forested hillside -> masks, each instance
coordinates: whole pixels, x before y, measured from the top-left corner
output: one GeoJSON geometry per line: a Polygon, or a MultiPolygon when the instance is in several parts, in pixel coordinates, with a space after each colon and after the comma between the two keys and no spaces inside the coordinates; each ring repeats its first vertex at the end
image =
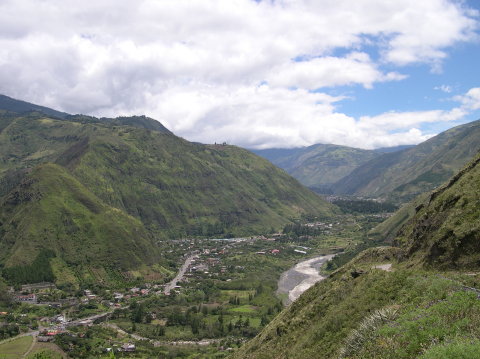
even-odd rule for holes
{"type": "Polygon", "coordinates": [[[412,148],[397,152],[384,154],[360,166],[335,184],[333,193],[381,198],[401,202],[406,202],[411,200],[421,193],[430,191],[444,182],[470,161],[480,148],[480,121],[475,121],[448,130],[412,148]]]}
{"type": "MultiPolygon", "coordinates": [[[[303,215],[327,217],[334,213],[335,208],[301,185],[294,179],[265,160],[247,151],[234,146],[195,144],[177,137],[156,121],[143,117],[123,117],[115,119],[102,119],[86,116],[49,116],[35,108],[36,112],[17,113],[10,111],[0,111],[0,196],[2,203],[0,229],[1,262],[8,268],[29,265],[45,249],[49,249],[69,267],[87,264],[102,267],[104,263],[126,270],[151,264],[163,256],[156,247],[155,242],[191,236],[223,237],[263,233],[278,229],[303,215]]],[[[8,109],[14,108],[10,100],[8,109]]]]}

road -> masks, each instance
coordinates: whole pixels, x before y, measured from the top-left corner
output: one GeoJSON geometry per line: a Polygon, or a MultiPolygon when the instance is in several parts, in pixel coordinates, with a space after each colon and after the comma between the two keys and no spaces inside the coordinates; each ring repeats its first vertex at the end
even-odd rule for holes
{"type": "Polygon", "coordinates": [[[178,282],[182,280],[187,270],[191,264],[194,259],[198,257],[197,255],[190,255],[186,260],[182,266],[174,279],[165,285],[164,292],[165,295],[169,295],[172,289],[176,286],[178,282]]]}

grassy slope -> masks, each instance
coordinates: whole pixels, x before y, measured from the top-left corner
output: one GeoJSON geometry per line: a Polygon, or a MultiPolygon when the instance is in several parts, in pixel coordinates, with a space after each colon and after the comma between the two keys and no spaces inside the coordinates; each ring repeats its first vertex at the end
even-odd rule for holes
{"type": "MultiPolygon", "coordinates": [[[[51,248],[63,258],[52,260],[53,272],[57,274],[75,265],[90,262],[94,267],[104,262],[124,268],[133,268],[144,262],[151,263],[158,253],[145,249],[151,245],[150,235],[167,239],[173,236],[202,235],[249,234],[281,227],[291,219],[305,213],[326,217],[335,212],[334,208],[267,161],[245,150],[230,146],[210,146],[190,143],[165,131],[153,131],[138,127],[120,126],[83,116],[54,119],[38,113],[19,115],[4,112],[0,114],[2,129],[0,133],[0,197],[3,201],[0,243],[0,261],[8,266],[32,262],[41,248],[51,248]],[[33,200],[21,201],[31,195],[33,200]],[[12,196],[20,196],[17,202],[12,196]],[[37,199],[36,191],[42,194],[37,199]]],[[[141,117],[127,119],[140,125],[151,120],[141,117]]],[[[66,281],[74,276],[68,272],[61,280],[66,281]]]]}
{"type": "Polygon", "coordinates": [[[303,213],[329,216],[334,208],[303,187],[295,180],[266,161],[245,150],[231,146],[209,146],[191,143],[168,133],[137,128],[90,122],[88,117],[77,116],[71,120],[56,120],[33,114],[29,114],[13,119],[0,134],[0,191],[0,195],[7,193],[23,174],[21,170],[48,161],[57,163],[70,169],[74,176],[106,203],[123,210],[140,219],[151,228],[180,235],[193,228],[201,229],[209,224],[224,228],[239,234],[241,226],[245,234],[280,226],[303,213]]]}
{"type": "Polygon", "coordinates": [[[479,345],[480,303],[475,294],[464,290],[461,283],[471,286],[480,284],[478,277],[459,276],[450,272],[451,279],[437,273],[397,267],[392,273],[373,268],[376,263],[393,262],[398,250],[385,248],[367,250],[323,282],[318,283],[307,291],[295,302],[280,314],[256,337],[231,356],[232,359],[262,359],[345,358],[410,359],[429,352],[442,351],[444,345],[455,342],[479,345]],[[350,273],[360,271],[364,273],[355,278],[350,273]]]}
{"type": "Polygon", "coordinates": [[[417,195],[433,189],[444,182],[465,165],[476,153],[480,147],[480,121],[475,121],[446,131],[413,148],[394,153],[388,153],[374,159],[359,167],[335,185],[335,191],[339,194],[348,194],[363,195],[375,197],[381,197],[403,202],[413,199],[417,195]]]}
{"type": "Polygon", "coordinates": [[[140,221],[114,208],[104,204],[84,186],[74,178],[61,166],[46,163],[38,166],[23,180],[22,184],[3,199],[0,212],[2,239],[0,243],[2,261],[6,261],[6,266],[31,263],[42,248],[49,248],[70,265],[114,266],[124,270],[139,267],[143,262],[152,263],[159,255],[149,235],[144,229],[140,221]]]}
{"type": "Polygon", "coordinates": [[[397,241],[402,243],[404,248],[374,248],[363,252],[352,261],[337,271],[328,279],[315,285],[276,318],[255,338],[234,354],[232,358],[406,358],[477,358],[480,348],[480,305],[477,291],[468,288],[480,286],[480,275],[463,275],[458,272],[445,272],[446,269],[478,270],[480,262],[479,246],[480,154],[445,185],[432,193],[428,199],[422,198],[411,220],[403,226],[397,241]],[[386,272],[373,268],[377,263],[394,263],[394,272],[386,272]],[[472,357],[465,354],[478,353],[472,357]]]}
{"type": "Polygon", "coordinates": [[[402,228],[397,239],[407,249],[408,255],[415,262],[428,266],[441,267],[478,268],[480,261],[480,177],[480,154],[446,184],[432,193],[427,203],[417,207],[415,216],[402,228]]]}
{"type": "Polygon", "coordinates": [[[309,147],[292,150],[258,150],[254,152],[268,159],[276,165],[282,168],[305,185],[312,187],[316,187],[323,188],[331,185],[350,173],[356,168],[362,164],[380,155],[378,152],[335,145],[331,145],[317,144],[309,147]]]}
{"type": "Polygon", "coordinates": [[[123,129],[103,137],[90,141],[88,149],[72,172],[106,202],[142,219],[150,227],[162,230],[172,228],[180,232],[210,224],[219,224],[238,234],[253,232],[279,226],[302,213],[314,213],[318,215],[330,215],[333,208],[303,187],[295,180],[266,161],[245,150],[231,146],[207,146],[188,142],[173,136],[142,130],[123,129]]]}
{"type": "Polygon", "coordinates": [[[430,194],[426,193],[421,195],[420,195],[412,201],[405,204],[399,209],[390,217],[373,228],[368,234],[371,239],[383,241],[387,243],[390,243],[397,237],[398,233],[402,227],[406,223],[414,216],[416,212],[416,208],[427,201],[430,194]]]}

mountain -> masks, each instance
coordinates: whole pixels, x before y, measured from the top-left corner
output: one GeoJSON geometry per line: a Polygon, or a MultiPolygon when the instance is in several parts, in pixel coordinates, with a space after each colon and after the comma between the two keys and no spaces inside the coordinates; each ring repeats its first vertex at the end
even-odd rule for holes
{"type": "Polygon", "coordinates": [[[132,270],[158,261],[162,257],[154,243],[171,238],[194,236],[225,236],[248,235],[279,229],[285,224],[303,215],[330,217],[336,209],[281,170],[250,152],[234,146],[191,143],[174,135],[160,124],[154,125],[151,119],[140,117],[101,119],[81,115],[58,117],[49,116],[43,111],[13,112],[9,111],[0,112],[0,199],[3,203],[0,227],[0,263],[9,268],[44,263],[52,256],[68,268],[86,266],[96,268],[104,263],[114,264],[123,270],[132,270]]]}
{"type": "Polygon", "coordinates": [[[23,270],[45,250],[53,251],[53,256],[61,258],[69,267],[88,266],[92,268],[114,268],[123,272],[152,264],[159,260],[160,253],[154,242],[153,237],[145,229],[140,221],[112,207],[106,205],[61,166],[45,162],[28,171],[29,172],[17,187],[2,198],[0,205],[1,240],[0,245],[1,260],[6,266],[14,282],[19,279],[15,272],[16,268],[23,270]]]}
{"type": "Polygon", "coordinates": [[[415,147],[415,145],[401,145],[399,146],[389,147],[385,147],[374,149],[375,152],[384,153],[389,153],[396,152],[407,149],[415,147]]]}
{"type": "Polygon", "coordinates": [[[351,261],[331,274],[327,279],[314,285],[275,318],[254,338],[233,354],[230,358],[255,359],[311,358],[392,359],[477,358],[480,348],[480,303],[478,297],[480,278],[478,271],[480,267],[480,206],[480,153],[466,167],[451,178],[447,183],[431,193],[418,199],[418,204],[410,220],[402,226],[395,241],[400,247],[383,247],[371,248],[361,253],[351,261]]]}
{"type": "Polygon", "coordinates": [[[23,101],[19,100],[0,94],[0,109],[6,111],[17,113],[21,113],[30,112],[34,111],[41,112],[47,115],[52,116],[59,118],[64,118],[69,115],[69,114],[42,106],[37,105],[23,101]]]}
{"type": "Polygon", "coordinates": [[[333,185],[335,194],[341,194],[365,196],[392,200],[398,202],[407,202],[422,193],[430,191],[444,182],[467,163],[476,153],[480,148],[480,121],[475,121],[448,130],[412,148],[392,153],[386,153],[363,164],[333,185]]]}
{"type": "Polygon", "coordinates": [[[286,171],[305,185],[324,193],[330,193],[332,190],[332,185],[342,178],[349,174],[356,168],[372,159],[381,155],[381,152],[360,149],[343,146],[324,144],[317,144],[309,147],[290,149],[275,149],[253,150],[253,152],[265,158],[286,171]]]}
{"type": "Polygon", "coordinates": [[[463,169],[458,173],[446,184],[431,193],[427,201],[415,207],[416,214],[400,230],[396,240],[406,249],[409,260],[422,266],[439,268],[459,268],[478,269],[480,261],[480,154],[463,169]]]}

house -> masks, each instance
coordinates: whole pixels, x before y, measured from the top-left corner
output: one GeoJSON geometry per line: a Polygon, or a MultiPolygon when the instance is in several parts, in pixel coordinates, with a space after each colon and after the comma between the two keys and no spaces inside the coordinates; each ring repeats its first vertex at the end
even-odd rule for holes
{"type": "Polygon", "coordinates": [[[270,252],[273,254],[277,254],[280,253],[280,250],[278,249],[274,249],[270,252]]]}

